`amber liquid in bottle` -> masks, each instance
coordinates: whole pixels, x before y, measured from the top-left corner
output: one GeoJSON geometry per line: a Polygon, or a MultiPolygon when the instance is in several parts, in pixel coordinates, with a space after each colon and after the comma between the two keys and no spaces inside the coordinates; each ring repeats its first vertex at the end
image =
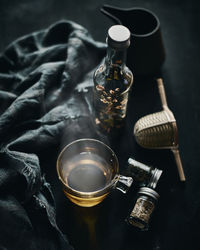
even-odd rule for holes
{"type": "Polygon", "coordinates": [[[126,114],[129,92],[133,81],[133,77],[132,73],[125,64],[126,54],[126,49],[116,50],[108,46],[107,55],[105,59],[105,63],[98,68],[94,74],[94,101],[95,117],[95,121],[96,125],[106,132],[109,133],[121,127],[122,127],[126,114]]]}

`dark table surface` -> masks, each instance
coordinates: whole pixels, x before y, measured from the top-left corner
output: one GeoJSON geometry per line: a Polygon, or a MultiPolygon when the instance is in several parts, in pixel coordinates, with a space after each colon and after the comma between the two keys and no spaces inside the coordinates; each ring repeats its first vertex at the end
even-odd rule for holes
{"type": "Polygon", "coordinates": [[[200,5],[198,0],[172,0],[164,1],[142,0],[106,1],[94,0],[75,1],[63,0],[58,1],[52,0],[37,0],[33,1],[27,0],[0,0],[0,47],[1,51],[13,40],[30,32],[47,27],[51,24],[61,19],[68,19],[76,22],[87,28],[95,39],[104,42],[107,30],[113,23],[98,10],[104,3],[126,8],[138,6],[147,8],[156,13],[160,20],[166,54],[166,58],[162,70],[168,103],[176,118],[179,135],[179,147],[187,181],[183,186],[179,180],[176,167],[172,153],[168,150],[147,150],[138,146],[132,134],[133,125],[141,116],[161,110],[160,99],[155,84],[145,82],[135,81],[130,98],[128,113],[128,122],[126,128],[129,131],[123,139],[121,145],[117,145],[115,149],[119,160],[122,173],[128,157],[133,156],[138,160],[162,169],[163,175],[158,188],[161,197],[150,228],[148,232],[138,232],[132,227],[127,225],[124,220],[132,207],[135,194],[134,185],[126,196],[115,191],[104,201],[98,206],[91,208],[80,208],[70,203],[64,196],[60,188],[55,171],[46,172],[47,179],[53,187],[57,208],[57,221],[60,228],[67,235],[70,242],[76,250],[88,249],[115,250],[138,250],[168,250],[199,249],[200,197],[199,183],[200,179],[200,149],[198,143],[200,136],[200,101],[199,97],[200,93],[199,81],[200,77],[200,14],[200,5]]]}

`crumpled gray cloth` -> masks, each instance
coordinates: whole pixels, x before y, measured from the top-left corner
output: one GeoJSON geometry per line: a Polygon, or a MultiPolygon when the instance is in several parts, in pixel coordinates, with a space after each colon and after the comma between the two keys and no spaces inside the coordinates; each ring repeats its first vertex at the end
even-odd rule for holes
{"type": "Polygon", "coordinates": [[[46,29],[29,34],[11,43],[0,56],[0,249],[25,249],[29,250],[60,249],[71,249],[68,239],[59,229],[56,222],[56,213],[54,197],[51,186],[45,179],[45,174],[49,171],[55,171],[55,161],[56,155],[62,146],[75,139],[83,137],[96,137],[92,121],[92,108],[91,91],[93,84],[92,77],[95,69],[105,55],[105,44],[94,41],[86,29],[72,21],[60,21],[46,29]],[[48,165],[43,164],[45,158],[48,165]]]}

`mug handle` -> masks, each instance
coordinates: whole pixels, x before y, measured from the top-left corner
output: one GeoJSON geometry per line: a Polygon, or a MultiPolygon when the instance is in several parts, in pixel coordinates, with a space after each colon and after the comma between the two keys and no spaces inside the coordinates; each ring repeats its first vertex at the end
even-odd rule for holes
{"type": "Polygon", "coordinates": [[[131,186],[133,182],[133,178],[132,177],[128,177],[121,175],[120,175],[115,187],[115,188],[119,190],[123,193],[126,194],[124,193],[128,193],[127,192],[131,186]]]}

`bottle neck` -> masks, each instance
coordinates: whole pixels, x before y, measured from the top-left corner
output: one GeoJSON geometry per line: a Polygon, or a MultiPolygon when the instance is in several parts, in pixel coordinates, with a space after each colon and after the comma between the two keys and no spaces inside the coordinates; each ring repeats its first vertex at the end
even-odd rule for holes
{"type": "Polygon", "coordinates": [[[126,58],[127,50],[125,49],[121,50],[117,50],[112,48],[108,46],[107,51],[107,55],[105,59],[105,63],[107,67],[117,67],[123,69],[126,63],[126,58]]]}

